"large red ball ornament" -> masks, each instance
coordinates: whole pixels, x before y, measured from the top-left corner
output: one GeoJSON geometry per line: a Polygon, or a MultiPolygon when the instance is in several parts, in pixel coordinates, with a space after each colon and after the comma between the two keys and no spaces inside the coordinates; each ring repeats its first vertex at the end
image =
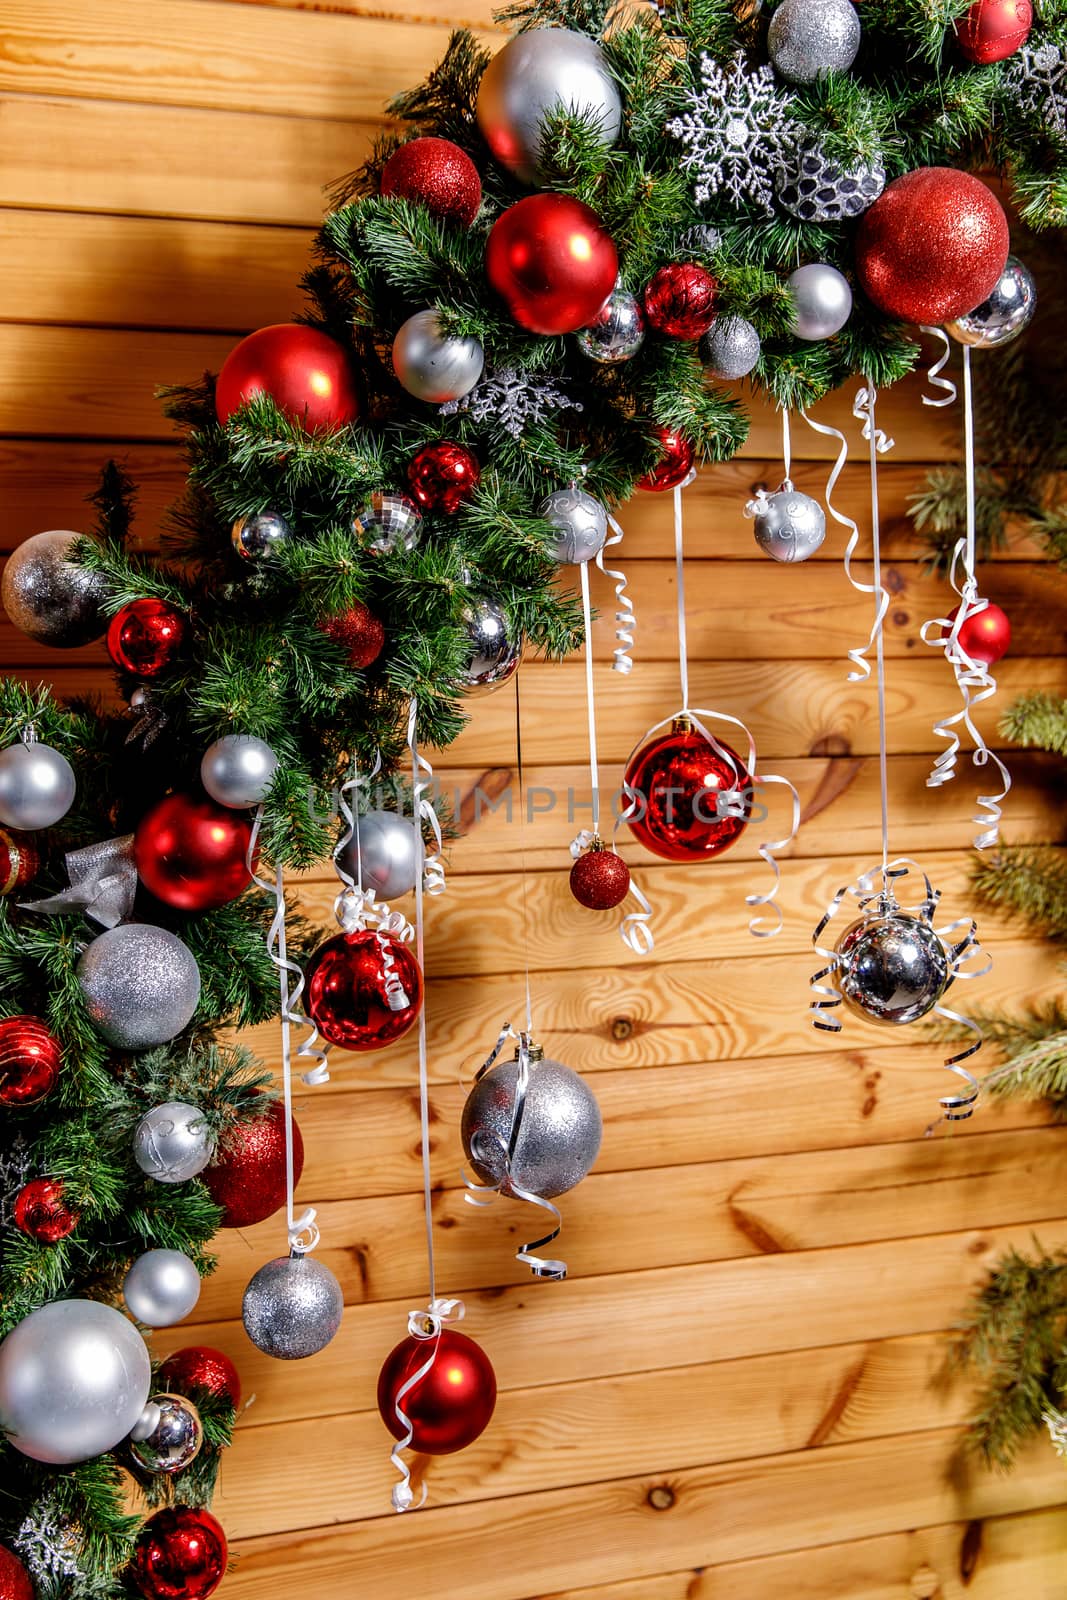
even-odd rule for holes
{"type": "Polygon", "coordinates": [[[566,195],[544,193],[526,197],[503,212],[490,230],[486,251],[486,271],[490,285],[504,299],[515,322],[536,334],[555,335],[576,331],[592,322],[614,287],[618,271],[617,248],[590,207],[566,195]]]}
{"type": "Polygon", "coordinates": [[[587,909],[603,910],[615,908],[625,899],[630,887],[630,871],[625,861],[613,850],[594,846],[577,858],[572,865],[569,881],[572,896],[587,909]]]}
{"type": "MultiPolygon", "coordinates": [[[[264,1116],[241,1121],[230,1128],[221,1139],[214,1161],[200,1175],[215,1203],[223,1209],[221,1227],[236,1228],[252,1226],[274,1214],[286,1201],[285,1109],[281,1102],[274,1101],[264,1116]]],[[[304,1162],[304,1148],[299,1126],[293,1118],[293,1149],[294,1183],[300,1180],[304,1162]]]]}
{"type": "Polygon", "coordinates": [[[1033,8],[1031,0],[974,0],[969,9],[955,24],[960,51],[968,61],[980,65],[988,65],[1008,58],[1026,42],[1033,22],[1033,8]]]}
{"type": "Polygon", "coordinates": [[[745,829],[751,809],[751,779],[740,757],[720,739],[721,753],[686,719],[678,719],[669,731],[654,738],[632,758],[625,776],[626,787],[637,792],[636,812],[627,822],[636,839],[661,858],[673,861],[689,861],[716,856],[731,846],[745,829]],[[736,816],[727,814],[721,797],[728,791],[741,791],[745,814],[736,816]]]}
{"type": "Polygon", "coordinates": [[[252,827],[244,815],[205,797],[177,793],[162,798],[143,817],[134,834],[134,860],[140,880],[150,892],[165,903],[183,911],[202,911],[219,907],[240,896],[251,882],[246,862],[252,827]]]}
{"type": "Polygon", "coordinates": [[[186,1506],[178,1506],[158,1511],[148,1519],[137,1538],[129,1570],[140,1593],[147,1600],[206,1600],[218,1587],[226,1571],[228,1552],[226,1536],[220,1524],[206,1509],[186,1506]]]}
{"type": "Polygon", "coordinates": [[[357,600],[346,610],[326,619],[320,624],[322,631],[343,648],[350,666],[362,670],[371,665],[380,655],[385,643],[385,627],[363,602],[357,600]]]}
{"type": "Polygon", "coordinates": [[[718,297],[718,282],[706,268],[697,263],[672,263],[659,268],[646,287],[643,299],[645,315],[649,325],[662,334],[681,340],[698,340],[709,331],[715,319],[718,297]]]}
{"type": "Polygon", "coordinates": [[[412,496],[422,510],[452,515],[471,497],[480,482],[481,474],[479,463],[471,451],[461,444],[448,441],[440,441],[424,446],[408,465],[407,474],[412,496]]]}
{"type": "MultiPolygon", "coordinates": [[[[968,616],[961,627],[957,636],[962,649],[972,660],[988,665],[994,664],[1006,654],[1010,646],[1012,633],[1011,624],[1005,612],[997,604],[989,603],[984,609],[968,616]]],[[[956,606],[950,614],[950,620],[954,622],[960,608],[956,606]]],[[[943,630],[944,637],[949,635],[943,630]]]]}
{"type": "Polygon", "coordinates": [[[425,204],[432,214],[444,220],[468,227],[473,222],[480,208],[482,193],[480,176],[474,162],[458,145],[447,139],[429,136],[416,138],[401,146],[390,157],[382,170],[380,191],[383,196],[396,197],[425,204]]]}
{"type": "Polygon", "coordinates": [[[158,1372],[156,1386],[158,1390],[183,1394],[195,1399],[198,1391],[202,1391],[219,1400],[224,1400],[238,1411],[241,1400],[241,1381],[236,1366],[224,1352],[209,1346],[194,1346],[180,1348],[165,1359],[158,1372]]]}
{"type": "Polygon", "coordinates": [[[25,1184],[16,1196],[13,1210],[16,1225],[24,1234],[40,1243],[53,1244],[68,1236],[78,1225],[80,1213],[66,1202],[63,1181],[37,1177],[25,1184]]]}
{"type": "Polygon", "coordinates": [[[59,1043],[40,1019],[29,1015],[16,1015],[0,1020],[0,1105],[17,1108],[32,1106],[42,1100],[54,1089],[62,1063],[62,1052],[59,1043]]]}
{"type": "Polygon", "coordinates": [[[35,1589],[26,1569],[16,1555],[5,1546],[0,1545],[0,1600],[35,1600],[35,1589]]]}
{"type": "Polygon", "coordinates": [[[314,953],[305,971],[307,1012],[324,1038],[332,1045],[358,1051],[370,1051],[383,1047],[402,1037],[415,1023],[423,1000],[423,979],[417,960],[406,944],[388,933],[365,929],[328,938],[314,953]]]}
{"type": "Polygon", "coordinates": [[[116,666],[146,679],[155,678],[172,664],[186,636],[186,619],[175,607],[159,599],[146,597],[127,604],[111,619],[106,638],[107,650],[116,666]]]}
{"type": "MultiPolygon", "coordinates": [[[[472,1443],[489,1425],[495,1406],[497,1388],[495,1374],[487,1355],[473,1339],[445,1327],[441,1332],[433,1366],[399,1402],[412,1427],[411,1449],[429,1455],[453,1453],[472,1443]]],[[[397,1397],[404,1384],[429,1360],[434,1341],[410,1336],[401,1341],[387,1357],[380,1372],[377,1396],[379,1410],[388,1429],[396,1439],[404,1438],[407,1431],[396,1414],[397,1397]]]]}
{"type": "Polygon", "coordinates": [[[33,880],[40,866],[40,856],[33,836],[0,827],[0,897],[22,890],[33,880]]]}
{"type": "Polygon", "coordinates": [[[338,428],[355,421],[361,408],[346,350],[337,342],[316,329],[296,324],[279,324],[263,328],[246,337],[228,356],[219,374],[216,390],[216,409],[220,422],[226,423],[242,405],[256,396],[267,395],[286,415],[309,431],[338,428]]]}
{"type": "Polygon", "coordinates": [[[1003,274],[1009,248],[1009,229],[1003,209],[986,185],[971,174],[950,167],[920,168],[891,182],[860,221],[855,248],[857,270],[863,289],[874,304],[887,315],[912,323],[938,325],[964,315],[985,300],[1003,274]]]}
{"type": "Polygon", "coordinates": [[[684,435],[664,427],[657,427],[654,432],[660,444],[662,453],[658,464],[637,481],[637,488],[652,492],[663,492],[681,485],[688,477],[692,469],[695,456],[695,446],[684,435]]]}

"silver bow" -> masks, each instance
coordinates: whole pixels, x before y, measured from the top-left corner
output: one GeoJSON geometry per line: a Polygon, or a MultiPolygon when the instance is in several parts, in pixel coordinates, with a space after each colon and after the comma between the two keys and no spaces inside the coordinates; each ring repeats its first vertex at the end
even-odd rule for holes
{"type": "Polygon", "coordinates": [[[65,860],[70,883],[69,888],[42,900],[21,903],[19,908],[55,916],[79,911],[106,928],[113,928],[130,916],[133,910],[138,880],[133,858],[133,834],[98,842],[67,853],[65,860]]]}

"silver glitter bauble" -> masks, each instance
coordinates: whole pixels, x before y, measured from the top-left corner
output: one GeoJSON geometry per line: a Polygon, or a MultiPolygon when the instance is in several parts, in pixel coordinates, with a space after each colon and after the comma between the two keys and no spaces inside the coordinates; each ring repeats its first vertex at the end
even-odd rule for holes
{"type": "Polygon", "coordinates": [[[587,357],[601,364],[614,364],[630,359],[642,345],[645,337],[645,318],[640,302],[625,288],[617,285],[591,324],[577,332],[575,336],[578,346],[587,357]]]}
{"type": "Polygon", "coordinates": [[[513,634],[506,614],[500,603],[488,596],[478,594],[461,610],[461,620],[471,646],[464,670],[465,681],[472,688],[495,687],[509,680],[517,669],[521,658],[523,643],[522,634],[513,634]]]}
{"type": "Polygon", "coordinates": [[[446,337],[441,332],[439,315],[435,309],[425,309],[408,318],[396,334],[392,349],[394,371],[400,384],[416,398],[430,403],[441,404],[461,399],[473,389],[481,376],[484,366],[484,349],[477,338],[446,337]]]}
{"type": "Polygon", "coordinates": [[[82,535],[66,530],[53,530],[34,535],[15,549],[7,561],[2,578],[2,602],[11,623],[36,641],[58,648],[74,648],[101,637],[108,625],[99,608],[109,591],[106,579],[69,559],[72,548],[82,535]]]}
{"type": "Polygon", "coordinates": [[[72,805],[76,791],[76,781],[72,768],[64,756],[50,746],[34,741],[24,743],[20,741],[0,751],[0,823],[24,832],[50,827],[64,816],[72,805]]]}
{"type": "Polygon", "coordinates": [[[130,1453],[137,1464],[147,1472],[173,1475],[187,1468],[199,1453],[203,1440],[203,1428],[197,1408],[186,1397],[165,1393],[152,1395],[139,1422],[131,1432],[129,1444],[130,1453]]]}
{"type": "Polygon", "coordinates": [[[495,1065],[474,1085],[463,1109],[461,1135],[466,1155],[479,1180],[498,1186],[519,1188],[547,1199],[571,1190],[586,1176],[598,1156],[602,1135],[602,1118],[594,1093],[576,1072],[555,1060],[538,1056],[534,1049],[529,1058],[529,1076],[518,1139],[510,1168],[510,1183],[505,1177],[505,1161],[510,1140],[518,1071],[518,1059],[495,1065]]]}
{"type": "Polygon", "coordinates": [[[754,532],[757,544],[767,554],[779,562],[792,563],[806,560],[819,549],[825,539],[826,523],[825,514],[820,504],[811,497],[796,490],[788,482],[781,489],[754,502],[754,532]]]}
{"type": "Polygon", "coordinates": [[[907,1024],[927,1014],[938,1003],[950,979],[949,959],[944,945],[928,922],[912,914],[896,910],[888,914],[859,919],[844,931],[836,946],[838,962],[836,981],[847,1009],[866,1019],[893,1024],[907,1024]]]}
{"type": "Polygon", "coordinates": [[[344,1308],[343,1292],[333,1271],[309,1255],[295,1254],[272,1259],[254,1275],[243,1294],[242,1319],[248,1337],[263,1353],[282,1360],[304,1359],[318,1353],[332,1340],[340,1327],[344,1308]]]}
{"type": "Polygon", "coordinates": [[[826,156],[816,141],[807,141],[797,146],[795,153],[776,169],[774,181],[777,200],[786,211],[804,221],[839,221],[862,215],[883,192],[887,180],[884,165],[878,160],[869,163],[857,161],[848,166],[826,156]]]}
{"type": "Polygon", "coordinates": [[[267,743],[251,735],[230,734],[217,739],[205,752],[201,762],[200,775],[203,786],[209,795],[221,805],[241,809],[257,805],[265,798],[278,765],[278,757],[267,743]]]}
{"type": "Polygon", "coordinates": [[[123,1282],[122,1291],[125,1304],[132,1316],[151,1327],[168,1327],[180,1322],[194,1310],[200,1296],[201,1279],[195,1263],[181,1251],[160,1248],[150,1250],[135,1260],[127,1272],[123,1282]]]}
{"type": "Polygon", "coordinates": [[[413,500],[403,494],[378,491],[372,494],[353,522],[353,530],[369,551],[378,555],[393,553],[410,553],[420,542],[423,521],[422,514],[413,500]]]}
{"type": "Polygon", "coordinates": [[[142,1172],[159,1182],[171,1184],[184,1182],[198,1175],[208,1164],[214,1152],[215,1140],[202,1111],[197,1107],[181,1101],[171,1101],[153,1107],[142,1117],[135,1130],[133,1140],[134,1159],[142,1172]]]}
{"type": "Polygon", "coordinates": [[[562,28],[545,27],[520,33],[497,53],[482,76],[476,107],[479,127],[495,159],[527,185],[537,184],[546,113],[565,109],[596,121],[599,144],[608,148],[617,142],[623,120],[620,95],[599,44],[587,35],[562,28]]]}
{"type": "Polygon", "coordinates": [[[555,561],[565,564],[578,564],[594,559],[604,545],[608,530],[607,511],[600,501],[575,486],[550,493],[539,505],[537,515],[549,521],[558,532],[550,553],[555,561]]]}
{"type": "Polygon", "coordinates": [[[200,974],[193,954],[175,935],[154,925],[125,924],[101,933],[89,944],[77,963],[76,974],[92,1022],[107,1042],[124,1050],[141,1050],[170,1041],[187,1026],[197,1008],[200,992],[200,974]]]}
{"type": "Polygon", "coordinates": [[[755,327],[747,320],[738,316],[719,316],[699,344],[700,359],[711,375],[723,380],[741,379],[753,370],[761,354],[761,342],[755,327]]]}
{"type": "Polygon", "coordinates": [[[1017,257],[1009,255],[1003,272],[989,297],[971,312],[946,324],[945,329],[958,343],[980,348],[997,348],[1014,340],[1028,327],[1036,311],[1037,299],[1036,283],[1028,268],[1017,257]]]}
{"type": "Polygon", "coordinates": [[[288,521],[280,513],[266,510],[239,518],[234,522],[231,532],[231,541],[236,552],[245,559],[257,559],[274,553],[292,537],[292,530],[288,521]]]}
{"type": "Polygon", "coordinates": [[[0,1345],[0,1427],[15,1448],[32,1459],[60,1466],[86,1460],[111,1450],[128,1435],[144,1411],[151,1384],[151,1361],[141,1333],[118,1311],[102,1303],[84,1299],[66,1299],[47,1302],[17,1324],[0,1345]]]}
{"type": "Polygon", "coordinates": [[[860,46],[861,26],[852,0],[783,0],[771,19],[767,42],[770,58],[777,72],[792,83],[810,83],[831,71],[844,72],[851,67],[860,46]]]}
{"type": "Polygon", "coordinates": [[[357,818],[357,832],[340,853],[339,864],[366,889],[373,889],[378,900],[388,902],[408,893],[415,887],[419,860],[417,831],[413,820],[384,810],[372,810],[357,818]]]}
{"type": "Polygon", "coordinates": [[[787,282],[796,313],[795,335],[804,341],[816,341],[830,337],[843,327],[851,314],[853,301],[852,292],[847,280],[837,269],[827,263],[812,263],[793,271],[787,282]]]}

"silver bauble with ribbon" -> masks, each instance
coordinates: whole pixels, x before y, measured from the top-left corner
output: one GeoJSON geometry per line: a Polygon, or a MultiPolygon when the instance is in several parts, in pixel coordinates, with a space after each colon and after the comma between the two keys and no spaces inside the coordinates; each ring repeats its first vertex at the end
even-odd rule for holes
{"type": "Polygon", "coordinates": [[[509,680],[517,669],[521,658],[523,643],[522,635],[513,630],[503,606],[491,596],[476,595],[462,608],[460,620],[468,638],[469,651],[464,667],[464,679],[470,688],[494,688],[509,680]]]}
{"type": "Polygon", "coordinates": [[[231,541],[236,552],[244,559],[256,560],[274,553],[292,538],[292,530],[288,520],[276,511],[264,510],[239,518],[232,524],[231,541]]]}
{"type": "Polygon", "coordinates": [[[18,546],[7,560],[2,579],[2,601],[10,621],[23,632],[40,643],[59,648],[74,648],[101,637],[108,625],[99,608],[109,591],[106,579],[69,559],[73,548],[82,536],[69,530],[53,530],[34,535],[18,546]]]}
{"type": "Polygon", "coordinates": [[[210,1163],[215,1147],[215,1139],[201,1109],[185,1102],[170,1101],[151,1108],[140,1120],[134,1132],[133,1143],[134,1158],[141,1171],[158,1182],[172,1184],[185,1182],[198,1175],[210,1163]]]}
{"type": "Polygon", "coordinates": [[[775,173],[774,184],[778,203],[793,216],[805,221],[839,221],[862,215],[884,191],[887,172],[879,159],[868,162],[856,160],[847,165],[827,156],[816,140],[801,142],[775,173]]]}
{"type": "Polygon", "coordinates": [[[1037,304],[1037,288],[1032,274],[1020,259],[1009,254],[1004,270],[989,297],[971,312],[946,324],[945,329],[958,343],[978,348],[997,348],[1013,341],[1028,327],[1034,316],[1037,304]]]}
{"type": "Polygon", "coordinates": [[[526,185],[537,184],[545,117],[549,112],[565,110],[582,115],[586,122],[594,121],[599,142],[606,148],[615,144],[621,131],[622,107],[619,92],[599,43],[585,34],[562,28],[542,27],[520,33],[495,54],[482,76],[477,99],[477,123],[494,157],[526,185]]]}
{"type": "Polygon", "coordinates": [[[938,1003],[951,978],[950,958],[939,936],[925,919],[897,910],[884,915],[860,918],[844,931],[836,946],[837,965],[834,977],[846,1007],[857,1015],[873,1021],[904,1025],[925,1016],[938,1003]]]}
{"type": "Polygon", "coordinates": [[[555,541],[550,551],[553,559],[559,563],[577,565],[595,558],[604,546],[608,530],[607,512],[602,503],[587,492],[573,486],[550,493],[538,507],[537,514],[551,523],[556,532],[555,541]]]}
{"type": "Polygon", "coordinates": [[[265,1354],[283,1360],[303,1359],[317,1354],[332,1340],[340,1327],[344,1308],[343,1293],[334,1272],[310,1255],[296,1253],[271,1260],[254,1275],[243,1294],[242,1319],[248,1337],[265,1354]]]}
{"type": "Polygon", "coordinates": [[[378,555],[394,553],[409,553],[415,549],[421,538],[423,521],[422,514],[413,500],[405,494],[377,491],[372,494],[353,520],[353,531],[371,553],[378,555]]]}
{"type": "Polygon", "coordinates": [[[375,809],[358,816],[354,836],[339,854],[339,863],[357,883],[361,882],[364,889],[373,889],[378,902],[389,902],[408,893],[415,887],[419,862],[419,839],[414,820],[388,811],[375,809]]]}
{"type": "Polygon", "coordinates": [[[65,815],[73,803],[76,791],[76,782],[73,770],[64,755],[47,745],[31,739],[24,743],[20,741],[0,751],[0,824],[23,831],[32,831],[50,827],[65,815]]]}
{"type": "Polygon", "coordinates": [[[17,1450],[34,1460],[64,1466],[89,1459],[111,1450],[132,1431],[144,1411],[151,1384],[151,1362],[143,1337],[123,1314],[102,1302],[74,1298],[48,1301],[17,1324],[0,1345],[0,1427],[17,1450]]]}
{"type": "Polygon", "coordinates": [[[761,342],[757,330],[747,319],[737,316],[719,316],[699,344],[700,360],[712,376],[724,380],[737,380],[749,374],[755,367],[761,352],[761,342]]]}
{"type": "Polygon", "coordinates": [[[230,734],[218,739],[206,750],[201,762],[200,775],[204,789],[217,803],[232,808],[241,809],[257,805],[265,799],[278,765],[278,757],[266,742],[252,735],[230,734]]]}
{"type": "Polygon", "coordinates": [[[203,1427],[198,1410],[192,1402],[183,1396],[166,1393],[152,1395],[139,1422],[131,1432],[129,1442],[130,1455],[144,1471],[172,1475],[185,1470],[197,1456],[203,1441],[203,1427]]]}
{"type": "Polygon", "coordinates": [[[794,330],[797,337],[806,341],[817,341],[830,337],[843,327],[851,314],[853,301],[852,292],[847,280],[837,269],[826,263],[812,263],[795,270],[786,282],[794,305],[796,322],[794,330]]]}
{"type": "Polygon", "coordinates": [[[134,923],[107,930],[89,944],[78,961],[76,975],[93,1024],[108,1043],[125,1050],[141,1050],[170,1041],[186,1027],[196,1010],[200,993],[200,976],[194,955],[174,934],[153,925],[134,923]]]}
{"type": "Polygon", "coordinates": [[[767,41],[769,55],[776,71],[790,82],[800,84],[813,82],[831,71],[844,72],[851,67],[860,46],[861,25],[852,0],[783,0],[771,18],[767,41]]]}
{"type": "Polygon", "coordinates": [[[815,553],[823,543],[826,532],[826,518],[822,507],[813,497],[796,490],[788,480],[778,491],[758,496],[746,509],[753,519],[756,542],[765,553],[781,563],[793,563],[805,560],[815,553]]]}
{"type": "Polygon", "coordinates": [[[484,366],[484,349],[477,338],[448,337],[442,334],[438,311],[425,308],[408,318],[396,334],[392,349],[393,366],[397,379],[406,390],[416,398],[430,403],[441,404],[460,399],[469,393],[481,377],[484,366]]]}
{"type": "Polygon", "coordinates": [[[575,333],[576,342],[584,355],[601,364],[616,364],[631,358],[643,344],[645,336],[645,320],[642,308],[636,297],[618,284],[591,324],[575,333]]]}
{"type": "Polygon", "coordinates": [[[602,1135],[602,1117],[593,1091],[576,1072],[555,1060],[541,1056],[535,1047],[530,1051],[527,1086],[517,1144],[507,1177],[506,1155],[510,1141],[519,1068],[518,1059],[496,1064],[477,1081],[469,1095],[462,1114],[461,1135],[466,1155],[478,1179],[495,1187],[518,1188],[547,1199],[571,1190],[588,1174],[598,1156],[602,1135]]]}
{"type": "Polygon", "coordinates": [[[139,1321],[151,1327],[169,1327],[181,1321],[195,1309],[201,1290],[201,1277],[194,1262],[182,1252],[174,1249],[157,1248],[148,1251],[136,1259],[127,1272],[122,1287],[124,1301],[130,1314],[139,1321]]]}

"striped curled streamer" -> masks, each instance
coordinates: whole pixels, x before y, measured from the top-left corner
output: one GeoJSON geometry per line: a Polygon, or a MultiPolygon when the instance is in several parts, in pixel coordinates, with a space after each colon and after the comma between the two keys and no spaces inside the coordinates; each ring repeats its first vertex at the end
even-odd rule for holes
{"type": "Polygon", "coordinates": [[[943,347],[940,354],[928,367],[926,376],[929,386],[943,391],[938,397],[925,392],[922,397],[922,404],[928,407],[941,409],[952,405],[958,397],[957,385],[953,380],[942,375],[951,358],[952,350],[951,341],[943,328],[921,325],[920,331],[938,341],[943,347]]]}
{"type": "Polygon", "coordinates": [[[624,531],[616,519],[608,512],[607,519],[613,534],[597,554],[595,561],[600,571],[615,584],[615,638],[617,642],[613,654],[612,670],[628,676],[634,665],[631,653],[635,642],[636,614],[631,600],[627,592],[627,577],[623,571],[606,567],[604,559],[605,550],[619,544],[624,536],[624,531]]]}
{"type": "Polygon", "coordinates": [[[394,1510],[400,1513],[421,1507],[427,1497],[427,1488],[423,1482],[418,1502],[411,1486],[411,1471],[403,1453],[410,1448],[414,1435],[413,1423],[403,1408],[403,1401],[431,1370],[437,1357],[441,1334],[445,1325],[462,1320],[465,1314],[465,1304],[459,1299],[433,1298],[426,1310],[409,1310],[408,1331],[410,1336],[428,1342],[428,1357],[397,1392],[394,1403],[394,1412],[404,1432],[391,1451],[390,1459],[400,1478],[391,1491],[391,1502],[394,1510]]]}

